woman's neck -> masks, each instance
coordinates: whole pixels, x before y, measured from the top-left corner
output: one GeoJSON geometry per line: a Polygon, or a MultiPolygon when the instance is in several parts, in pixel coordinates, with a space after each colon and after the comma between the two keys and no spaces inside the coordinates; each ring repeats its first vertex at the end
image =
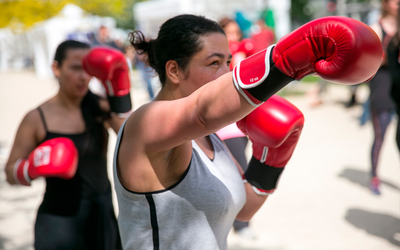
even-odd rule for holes
{"type": "Polygon", "coordinates": [[[396,20],[397,18],[391,15],[389,15],[385,16],[385,17],[381,19],[381,25],[383,25],[389,28],[390,26],[390,29],[396,29],[397,24],[397,20],[396,20]]]}
{"type": "Polygon", "coordinates": [[[83,98],[72,98],[61,92],[57,92],[59,93],[55,96],[55,101],[67,109],[73,109],[80,108],[83,98]]]}
{"type": "Polygon", "coordinates": [[[173,100],[180,99],[181,97],[178,87],[179,85],[174,84],[170,83],[165,83],[162,88],[158,94],[158,95],[153,99],[157,101],[164,100],[173,100]]]}

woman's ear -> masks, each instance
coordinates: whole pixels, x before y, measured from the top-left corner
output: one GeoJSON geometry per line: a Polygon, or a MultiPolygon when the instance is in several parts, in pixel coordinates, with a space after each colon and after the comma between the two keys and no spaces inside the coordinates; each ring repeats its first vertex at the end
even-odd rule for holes
{"type": "Polygon", "coordinates": [[[52,65],[51,66],[53,72],[56,78],[58,79],[60,75],[60,71],[58,62],[57,61],[53,61],[52,65]]]}
{"type": "Polygon", "coordinates": [[[179,84],[181,75],[181,71],[177,62],[173,60],[168,60],[165,67],[166,71],[166,76],[171,82],[175,84],[179,84]]]}

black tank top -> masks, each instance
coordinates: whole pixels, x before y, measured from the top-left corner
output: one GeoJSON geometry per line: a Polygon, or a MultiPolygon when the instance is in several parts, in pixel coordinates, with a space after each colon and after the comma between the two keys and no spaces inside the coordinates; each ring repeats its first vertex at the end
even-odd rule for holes
{"type": "MultiPolygon", "coordinates": [[[[104,194],[111,191],[111,187],[107,173],[107,140],[104,140],[104,145],[97,145],[99,144],[88,131],[76,134],[65,134],[48,131],[45,117],[40,107],[38,109],[46,131],[46,135],[44,141],[59,137],[65,137],[71,139],[74,143],[79,153],[79,157],[77,171],[74,177],[70,180],[66,180],[59,178],[46,178],[46,189],[43,201],[39,208],[39,212],[61,215],[74,215],[78,210],[81,198],[93,197],[97,194],[104,194]]],[[[108,134],[104,128],[107,138],[108,140],[108,134]]]]}
{"type": "Polygon", "coordinates": [[[381,24],[382,23],[378,23],[380,24],[380,26],[382,33],[382,44],[383,50],[384,50],[386,54],[387,52],[387,48],[389,43],[392,38],[392,36],[390,36],[386,33],[381,24]]]}
{"type": "MultiPolygon", "coordinates": [[[[392,80],[386,63],[379,68],[375,76],[371,79],[369,83],[370,93],[370,108],[378,112],[394,110],[395,108],[395,104],[391,98],[390,93],[392,84],[392,80]]],[[[386,55],[387,51],[387,48],[392,36],[389,36],[384,30],[381,24],[379,22],[382,32],[382,46],[386,55]]]]}

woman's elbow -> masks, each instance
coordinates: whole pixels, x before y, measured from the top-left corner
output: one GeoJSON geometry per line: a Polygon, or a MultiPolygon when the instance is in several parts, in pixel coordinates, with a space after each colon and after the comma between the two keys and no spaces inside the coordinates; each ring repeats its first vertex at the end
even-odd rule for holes
{"type": "Polygon", "coordinates": [[[14,178],[13,173],[13,169],[11,169],[8,167],[7,166],[4,170],[5,172],[7,184],[8,182],[10,185],[14,185],[17,184],[14,178]]]}
{"type": "Polygon", "coordinates": [[[250,221],[254,214],[244,213],[245,212],[241,212],[237,215],[236,220],[244,222],[246,222],[250,221]]]}

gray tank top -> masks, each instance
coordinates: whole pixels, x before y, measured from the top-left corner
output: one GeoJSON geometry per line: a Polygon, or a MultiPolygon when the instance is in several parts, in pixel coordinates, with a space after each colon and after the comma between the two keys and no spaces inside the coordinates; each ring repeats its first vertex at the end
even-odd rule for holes
{"type": "Polygon", "coordinates": [[[113,165],[114,183],[118,200],[119,212],[118,223],[124,250],[138,249],[143,250],[151,249],[158,250],[178,250],[182,249],[199,250],[212,250],[216,249],[223,250],[227,249],[227,236],[238,213],[245,204],[246,196],[242,179],[238,170],[227,149],[220,139],[214,134],[210,135],[214,151],[214,159],[210,160],[194,141],[192,141],[193,150],[191,162],[186,172],[178,182],[167,189],[154,192],[142,193],[133,192],[123,187],[118,178],[116,163],[121,138],[124,128],[125,122],[119,132],[116,145],[113,165]]]}

